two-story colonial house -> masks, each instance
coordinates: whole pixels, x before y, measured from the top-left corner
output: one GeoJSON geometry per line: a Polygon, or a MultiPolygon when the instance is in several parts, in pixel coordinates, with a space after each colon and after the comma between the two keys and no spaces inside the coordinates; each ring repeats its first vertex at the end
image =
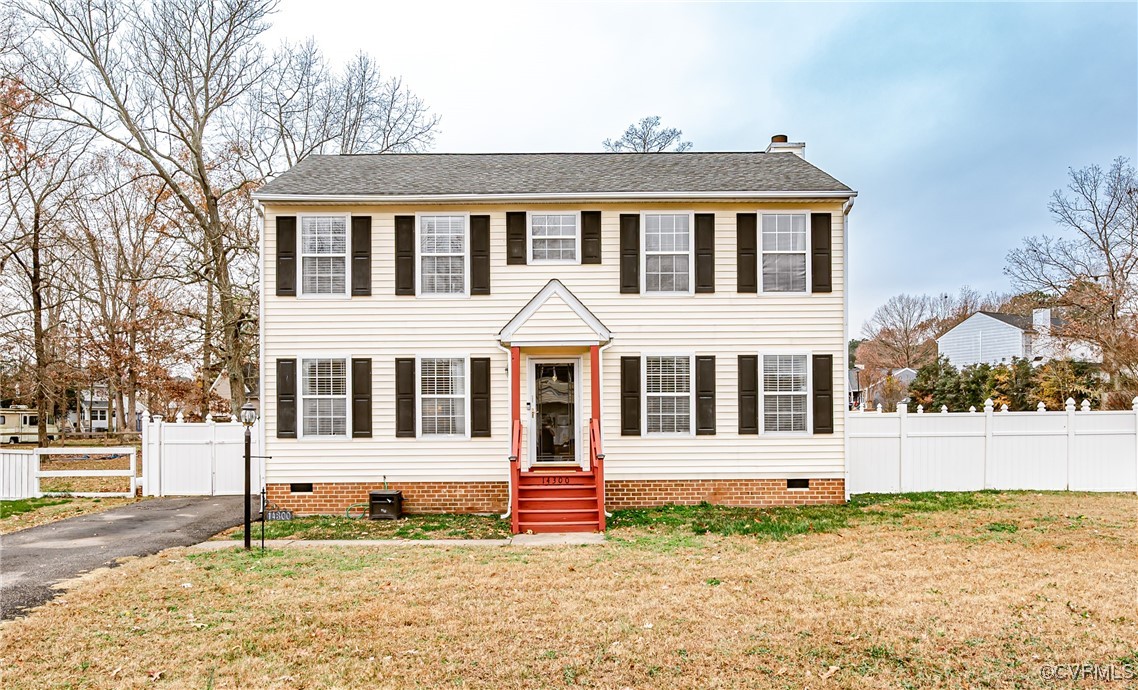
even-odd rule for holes
{"type": "Polygon", "coordinates": [[[302,513],[339,513],[385,484],[403,492],[407,512],[508,512],[515,532],[603,530],[606,508],[704,502],[751,506],[841,502],[845,497],[846,220],[856,192],[803,159],[804,146],[777,136],[765,152],[624,154],[411,154],[312,156],[271,182],[255,196],[263,207],[261,351],[264,448],[269,501],[302,513]]]}

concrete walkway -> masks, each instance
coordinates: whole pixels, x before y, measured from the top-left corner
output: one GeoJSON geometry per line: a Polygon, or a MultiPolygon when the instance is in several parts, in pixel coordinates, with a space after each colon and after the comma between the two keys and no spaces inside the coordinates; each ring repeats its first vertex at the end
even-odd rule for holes
{"type": "MultiPolygon", "coordinates": [[[[265,548],[279,549],[294,548],[343,547],[433,546],[454,547],[497,547],[514,546],[531,547],[604,544],[604,534],[576,533],[558,533],[556,534],[522,534],[503,539],[434,539],[336,540],[272,539],[265,541],[265,548]]],[[[201,551],[213,551],[240,547],[242,542],[235,540],[213,540],[194,545],[190,550],[201,551]]],[[[253,548],[260,548],[260,540],[253,539],[253,548]]]]}
{"type": "Polygon", "coordinates": [[[167,548],[193,545],[221,531],[240,524],[243,519],[243,496],[220,497],[156,498],[109,510],[59,521],[0,536],[0,619],[10,619],[53,598],[57,592],[53,585],[100,567],[111,566],[120,558],[149,555],[167,548]]]}

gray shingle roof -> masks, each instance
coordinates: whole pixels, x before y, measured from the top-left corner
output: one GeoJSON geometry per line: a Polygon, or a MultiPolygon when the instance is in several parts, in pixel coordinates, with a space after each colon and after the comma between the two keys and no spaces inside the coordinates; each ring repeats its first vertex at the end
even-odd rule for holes
{"type": "MultiPolygon", "coordinates": [[[[1034,327],[1032,316],[986,311],[982,310],[978,312],[1008,324],[1025,331],[1031,331],[1034,327]]],[[[1054,311],[1051,318],[1051,326],[1061,326],[1065,324],[1062,319],[1054,315],[1054,311]]]]}
{"type": "Polygon", "coordinates": [[[687,153],[644,154],[582,153],[312,155],[267,184],[256,196],[260,198],[323,195],[357,197],[457,195],[542,195],[603,193],[662,194],[677,192],[853,192],[847,186],[793,153],[687,153]]]}

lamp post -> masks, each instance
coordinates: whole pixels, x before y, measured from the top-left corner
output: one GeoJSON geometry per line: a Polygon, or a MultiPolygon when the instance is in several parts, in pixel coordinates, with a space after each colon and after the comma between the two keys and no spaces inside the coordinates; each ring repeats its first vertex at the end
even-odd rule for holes
{"type": "Polygon", "coordinates": [[[240,408],[240,418],[244,428],[244,488],[245,492],[244,509],[244,549],[251,550],[251,428],[257,420],[257,413],[251,402],[247,402],[240,408]]]}

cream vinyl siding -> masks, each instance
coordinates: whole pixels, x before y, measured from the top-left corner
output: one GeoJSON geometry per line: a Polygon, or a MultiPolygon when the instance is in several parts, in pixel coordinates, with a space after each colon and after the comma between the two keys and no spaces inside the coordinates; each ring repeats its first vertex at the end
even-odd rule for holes
{"type": "MultiPolygon", "coordinates": [[[[508,479],[510,404],[507,354],[497,344],[497,334],[551,278],[559,278],[614,335],[602,358],[602,411],[607,477],[614,479],[809,477],[844,477],[845,342],[843,293],[845,284],[842,202],[832,200],[728,203],[672,202],[569,204],[363,206],[266,204],[264,244],[263,406],[266,434],[266,474],[269,482],[396,481],[508,479]],[[275,296],[275,217],[309,212],[372,215],[372,296],[329,302],[275,296]],[[275,361],[280,358],[312,356],[332,351],[373,358],[373,438],[331,442],[314,439],[277,439],[275,361]],[[452,212],[491,215],[491,296],[420,298],[394,295],[394,216],[452,212]],[[794,436],[738,435],[737,355],[793,351],[834,355],[835,434],[794,436]],[[715,294],[633,296],[619,293],[619,214],[660,212],[716,213],[715,294]],[[830,212],[833,225],[833,293],[796,295],[736,294],[736,213],[830,212]],[[434,354],[491,358],[492,437],[463,439],[396,438],[394,379],[396,357],[428,357],[434,354]],[[620,357],[666,352],[716,355],[717,432],[715,436],[620,436],[620,357]],[[506,211],[576,211],[602,209],[602,265],[506,265],[506,211]]],[[[541,308],[523,328],[526,341],[593,336],[562,300],[555,298],[541,308]]],[[[529,357],[581,356],[580,383],[583,427],[587,428],[591,399],[588,349],[522,348],[522,412],[529,398],[529,357]]],[[[523,455],[529,454],[528,419],[524,419],[523,455]]],[[[583,428],[577,439],[582,445],[587,438],[583,428]]]]}

